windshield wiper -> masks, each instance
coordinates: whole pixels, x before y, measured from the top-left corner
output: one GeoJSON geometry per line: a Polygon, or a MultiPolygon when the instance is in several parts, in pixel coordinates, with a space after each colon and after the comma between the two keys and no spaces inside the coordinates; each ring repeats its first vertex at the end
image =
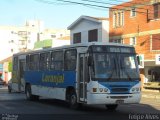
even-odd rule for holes
{"type": "Polygon", "coordinates": [[[132,81],[132,79],[129,74],[126,70],[126,69],[123,65],[122,67],[123,64],[121,63],[123,63],[121,59],[120,60],[120,71],[121,69],[123,74],[123,72],[127,75],[128,79],[132,81]]]}
{"type": "Polygon", "coordinates": [[[129,79],[130,80],[132,81],[132,79],[128,73],[129,72],[125,72],[127,76],[129,79]]]}
{"type": "MultiPolygon", "coordinates": [[[[114,72],[116,73],[117,76],[117,69],[115,58],[114,60],[114,66],[111,70],[111,74],[110,75],[107,79],[107,80],[111,80],[112,77],[114,72]],[[115,70],[116,70],[116,71],[115,71],[115,70]]],[[[108,74],[108,73],[107,72],[107,74],[108,74]]]]}

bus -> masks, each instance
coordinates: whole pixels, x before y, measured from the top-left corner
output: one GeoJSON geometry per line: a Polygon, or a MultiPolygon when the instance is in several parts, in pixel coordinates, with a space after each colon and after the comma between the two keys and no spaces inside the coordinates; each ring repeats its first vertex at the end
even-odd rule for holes
{"type": "Polygon", "coordinates": [[[12,84],[11,89],[20,92],[25,92],[27,100],[38,100],[40,96],[44,97],[56,99],[63,100],[68,102],[71,108],[78,108],[82,104],[90,104],[92,105],[101,104],[105,105],[107,109],[115,110],[119,104],[126,104],[139,103],[141,98],[141,84],[139,72],[137,56],[134,47],[129,45],[116,44],[112,43],[102,43],[95,42],[91,43],[83,44],[78,44],[54,48],[50,48],[15,54],[13,56],[13,61],[12,84]]]}

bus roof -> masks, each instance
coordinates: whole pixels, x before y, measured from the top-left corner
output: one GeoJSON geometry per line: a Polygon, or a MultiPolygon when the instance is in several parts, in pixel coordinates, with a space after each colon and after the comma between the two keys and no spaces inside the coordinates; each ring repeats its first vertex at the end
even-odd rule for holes
{"type": "Polygon", "coordinates": [[[40,52],[44,52],[53,50],[57,50],[71,48],[86,47],[88,47],[92,45],[102,45],[115,46],[119,46],[130,47],[134,47],[131,45],[123,44],[115,43],[111,43],[97,42],[92,42],[88,43],[79,43],[71,45],[66,45],[58,47],[49,48],[36,50],[26,51],[28,52],[22,52],[16,53],[12,56],[22,55],[35,53],[40,52]]]}

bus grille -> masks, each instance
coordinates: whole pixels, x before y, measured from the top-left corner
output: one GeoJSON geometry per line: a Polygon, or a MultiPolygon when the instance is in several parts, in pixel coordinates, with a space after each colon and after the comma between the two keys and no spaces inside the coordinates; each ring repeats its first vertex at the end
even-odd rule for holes
{"type": "Polygon", "coordinates": [[[110,96],[110,98],[115,99],[125,99],[129,97],[127,96],[110,96]]]}
{"type": "Polygon", "coordinates": [[[128,88],[113,88],[112,87],[111,92],[115,93],[128,92],[128,88]]]}

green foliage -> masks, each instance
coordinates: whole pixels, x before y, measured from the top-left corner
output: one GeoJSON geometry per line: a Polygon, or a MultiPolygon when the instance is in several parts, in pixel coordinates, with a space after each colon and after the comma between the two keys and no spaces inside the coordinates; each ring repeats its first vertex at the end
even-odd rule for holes
{"type": "Polygon", "coordinates": [[[8,71],[11,72],[12,72],[12,62],[9,62],[8,67],[8,71]]]}
{"type": "Polygon", "coordinates": [[[39,41],[34,44],[34,48],[39,48],[52,47],[52,40],[48,39],[48,40],[39,41]]]}

